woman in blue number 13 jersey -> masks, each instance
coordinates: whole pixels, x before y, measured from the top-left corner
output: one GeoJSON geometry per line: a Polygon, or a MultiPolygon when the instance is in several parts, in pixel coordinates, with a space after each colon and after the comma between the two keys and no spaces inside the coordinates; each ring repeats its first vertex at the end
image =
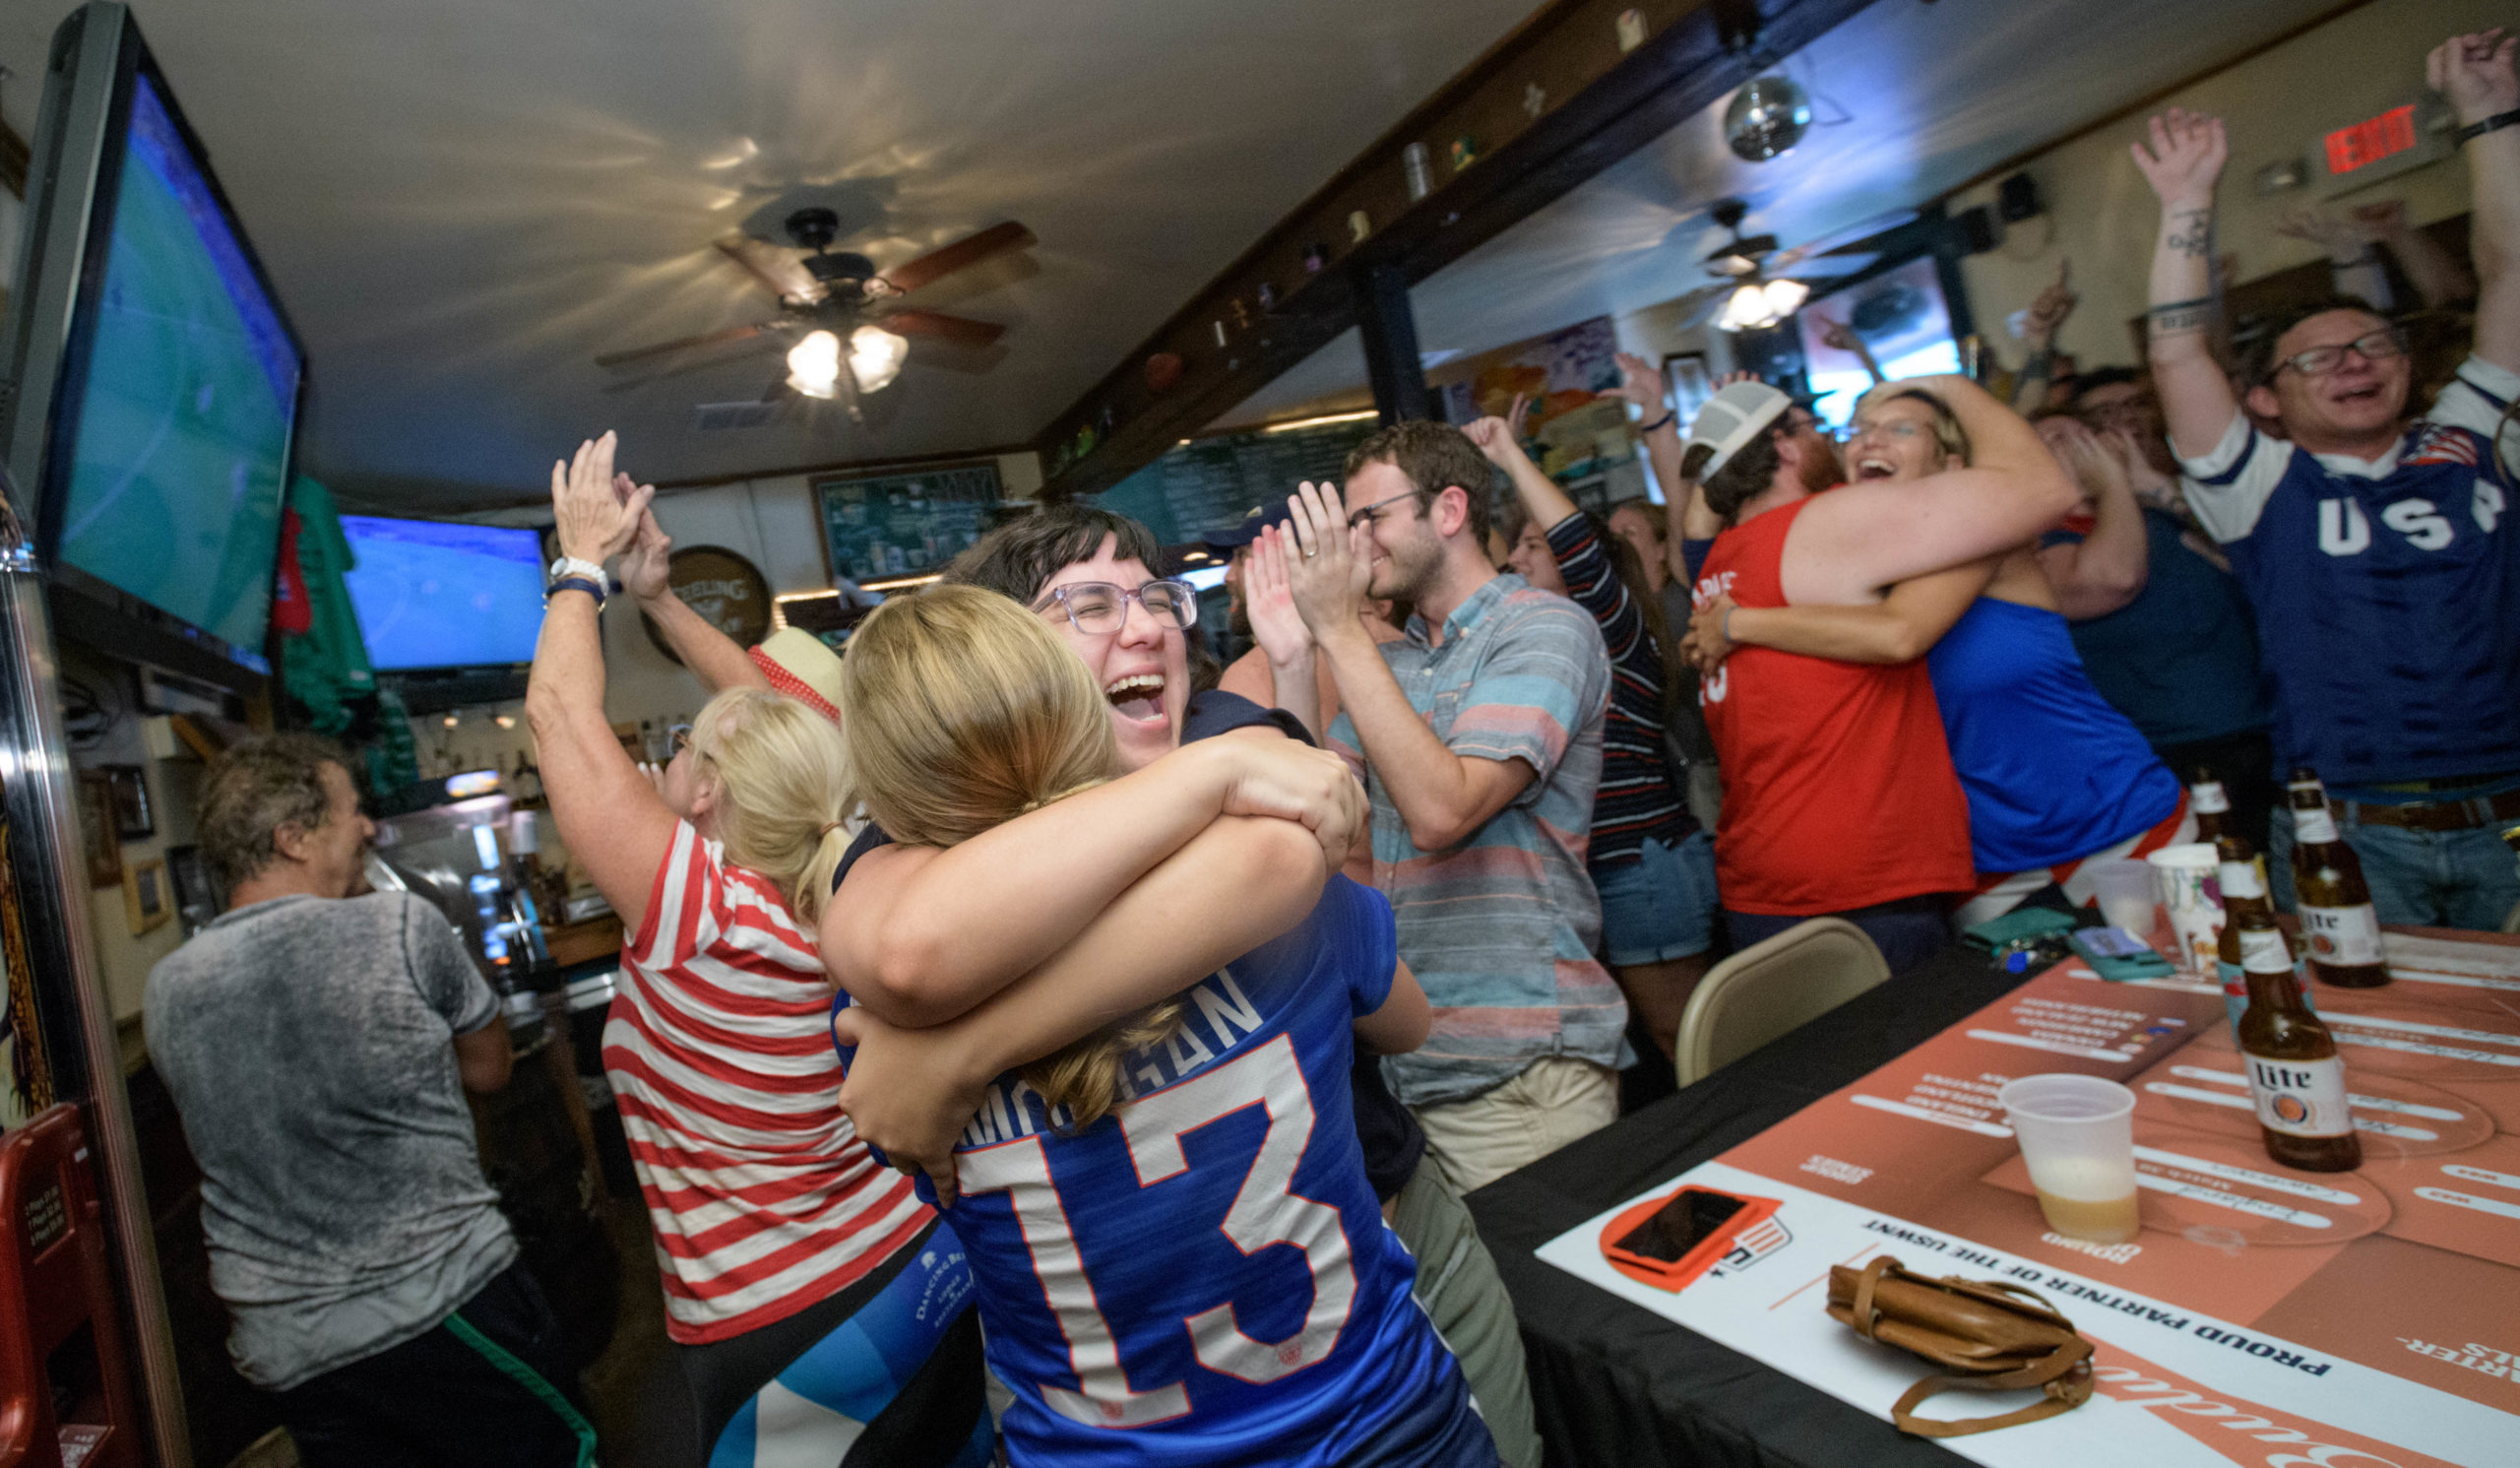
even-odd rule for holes
{"type": "MultiPolygon", "coordinates": [[[[1332,874],[1308,918],[1184,990],[996,1080],[953,1150],[959,1196],[948,1216],[971,1256],[993,1374],[1014,1394],[1002,1428],[1015,1463],[1165,1465],[1495,1465],[1497,1455],[1451,1356],[1411,1295],[1414,1263],[1385,1223],[1363,1170],[1349,1096],[1353,1029],[1382,1050],[1412,1048],[1425,1033],[1425,1001],[1397,958],[1393,915],[1380,895],[1332,874]]],[[[1112,776],[1116,767],[1106,700],[1081,663],[1018,604],[972,588],[942,587],[886,604],[855,632],[848,661],[847,731],[866,810],[898,841],[942,848],[1112,776]]],[[[860,1013],[847,1027],[871,1047],[878,1027],[860,1013]]]]}

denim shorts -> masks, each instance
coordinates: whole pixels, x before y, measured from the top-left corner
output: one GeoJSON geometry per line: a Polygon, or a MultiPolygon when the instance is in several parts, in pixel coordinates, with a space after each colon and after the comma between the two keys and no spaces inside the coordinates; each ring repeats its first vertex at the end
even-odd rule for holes
{"type": "Polygon", "coordinates": [[[1675,844],[1651,839],[1641,847],[1640,860],[1597,868],[1592,872],[1602,908],[1605,962],[1613,967],[1629,967],[1693,956],[1711,947],[1713,919],[1718,900],[1711,837],[1701,828],[1675,844]]]}

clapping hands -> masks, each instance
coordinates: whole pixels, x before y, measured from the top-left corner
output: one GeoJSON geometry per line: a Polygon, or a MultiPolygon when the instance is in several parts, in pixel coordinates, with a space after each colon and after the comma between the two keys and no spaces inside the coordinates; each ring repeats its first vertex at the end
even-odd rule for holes
{"type": "Polygon", "coordinates": [[[1292,603],[1317,644],[1350,632],[1362,633],[1357,614],[1371,575],[1370,527],[1348,525],[1338,487],[1306,481],[1290,498],[1291,518],[1289,526],[1296,554],[1285,557],[1292,603]]]}
{"type": "Polygon", "coordinates": [[[1294,604],[1289,565],[1292,554],[1288,527],[1271,526],[1264,529],[1248,549],[1242,572],[1242,594],[1253,636],[1272,666],[1286,668],[1309,658],[1314,641],[1294,604]]]}
{"type": "Polygon", "coordinates": [[[639,534],[655,492],[654,486],[638,486],[624,494],[617,488],[614,462],[618,435],[608,430],[600,438],[583,442],[569,461],[555,461],[551,476],[556,537],[564,556],[601,564],[626,550],[639,534]]]}

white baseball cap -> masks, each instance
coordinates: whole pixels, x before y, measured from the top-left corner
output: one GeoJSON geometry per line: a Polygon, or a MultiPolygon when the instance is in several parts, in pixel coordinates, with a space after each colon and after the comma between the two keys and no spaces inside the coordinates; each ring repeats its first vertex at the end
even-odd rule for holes
{"type": "Polygon", "coordinates": [[[1714,452],[1697,472],[1700,482],[1713,476],[1741,449],[1762,435],[1794,402],[1783,391],[1756,381],[1740,381],[1722,388],[1708,401],[1692,423],[1686,447],[1708,446],[1714,452]]]}

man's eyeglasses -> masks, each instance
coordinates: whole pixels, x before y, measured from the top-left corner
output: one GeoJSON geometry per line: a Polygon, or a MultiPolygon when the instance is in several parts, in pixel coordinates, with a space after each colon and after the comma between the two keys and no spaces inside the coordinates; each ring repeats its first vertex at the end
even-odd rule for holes
{"type": "Polygon", "coordinates": [[[1414,499],[1417,493],[1415,489],[1390,496],[1360,508],[1347,517],[1347,524],[1351,530],[1371,524],[1378,524],[1381,510],[1404,499],[1414,499]]]}
{"type": "Polygon", "coordinates": [[[1037,613],[1045,612],[1055,604],[1062,608],[1075,630],[1086,635],[1106,635],[1118,632],[1125,622],[1128,601],[1135,600],[1159,625],[1184,630],[1197,620],[1197,592],[1188,582],[1176,579],[1155,579],[1132,591],[1112,583],[1092,582],[1070,583],[1051,590],[1034,607],[1037,613]]]}
{"type": "Polygon", "coordinates": [[[2288,366],[2306,377],[2318,377],[2330,374],[2341,366],[2348,351],[2352,351],[2369,363],[2376,363],[2404,355],[2407,350],[2407,341],[2403,332],[2394,327],[2370,333],[2350,343],[2313,348],[2281,359],[2276,365],[2276,371],[2288,366]]]}

